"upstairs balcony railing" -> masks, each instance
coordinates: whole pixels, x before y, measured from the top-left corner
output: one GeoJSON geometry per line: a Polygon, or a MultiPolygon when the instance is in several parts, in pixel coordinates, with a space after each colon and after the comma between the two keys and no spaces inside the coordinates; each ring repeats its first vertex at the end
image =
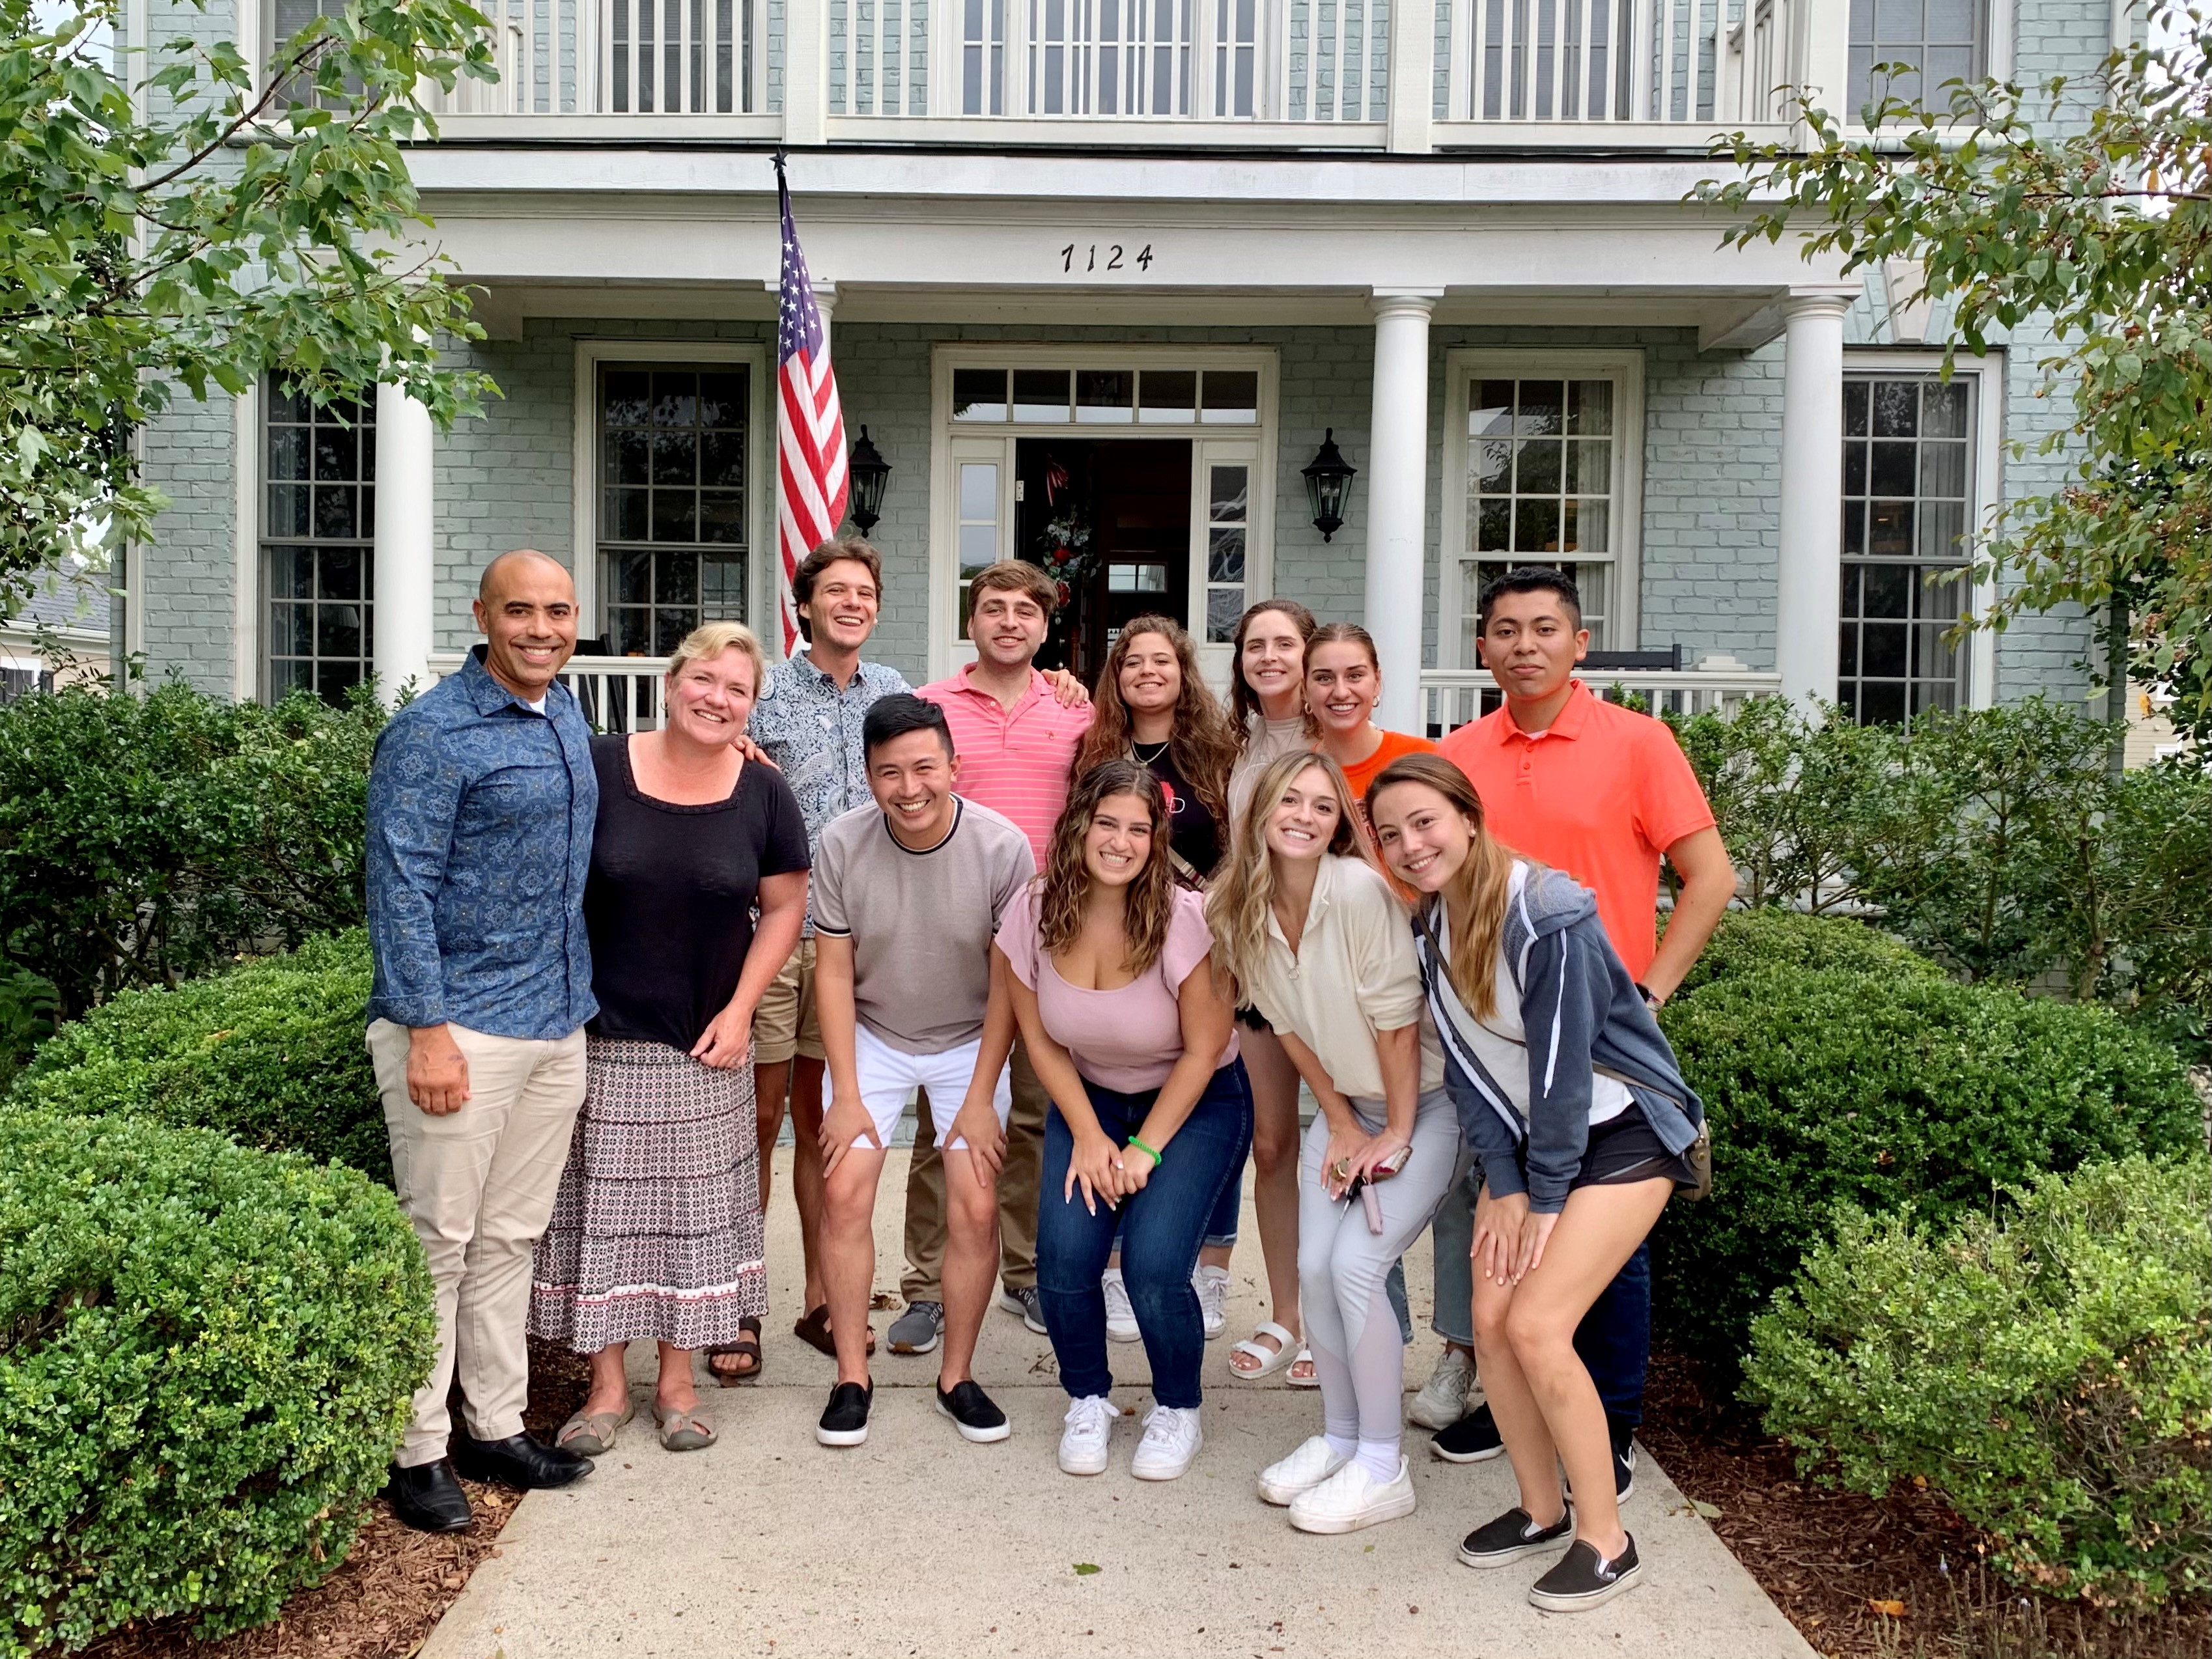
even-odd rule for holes
{"type": "Polygon", "coordinates": [[[1126,128],[1121,141],[1431,149],[1505,142],[1593,146],[1655,142],[1696,145],[1717,126],[1778,122],[1778,87],[1841,59],[1844,6],[1837,0],[480,0],[494,29],[498,82],[468,82],[438,101],[442,121],[476,137],[485,119],[637,118],[662,131],[781,137],[793,143],[950,139],[977,143],[1069,142],[1075,123],[1126,128]]]}

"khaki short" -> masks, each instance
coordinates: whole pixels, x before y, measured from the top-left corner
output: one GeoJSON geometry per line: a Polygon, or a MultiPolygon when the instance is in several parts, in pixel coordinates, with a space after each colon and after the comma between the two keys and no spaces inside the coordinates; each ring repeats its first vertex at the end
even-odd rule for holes
{"type": "Polygon", "coordinates": [[[819,1026],[815,993],[816,941],[812,937],[802,938],[762,998],[756,1012],[753,1030],[755,1066],[787,1063],[796,1055],[818,1060],[825,1058],[819,1026]]]}

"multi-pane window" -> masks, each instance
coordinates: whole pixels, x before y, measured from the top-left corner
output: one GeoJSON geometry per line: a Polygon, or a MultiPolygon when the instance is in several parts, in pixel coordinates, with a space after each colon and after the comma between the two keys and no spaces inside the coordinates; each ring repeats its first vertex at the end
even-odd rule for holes
{"type": "MultiPolygon", "coordinates": [[[[964,635],[969,616],[970,582],[975,574],[1002,557],[1000,528],[1000,464],[994,460],[961,460],[957,465],[958,627],[964,635]]],[[[1004,371],[999,372],[1003,398],[1004,371]]]]}
{"type": "Polygon", "coordinates": [[[1217,464],[1207,467],[1209,513],[1204,638],[1208,644],[1231,644],[1246,602],[1247,535],[1249,521],[1249,466],[1217,464]]]}
{"type": "Polygon", "coordinates": [[[1595,648],[1607,649],[1614,584],[1614,496],[1620,471],[1614,381],[1609,378],[1478,378],[1469,382],[1467,410],[1466,546],[1462,550],[1462,662],[1477,663],[1478,599],[1483,585],[1517,565],[1559,567],[1577,583],[1595,648]]]}
{"type": "Polygon", "coordinates": [[[1964,667],[1963,653],[1943,637],[1959,621],[1968,599],[1963,571],[1970,555],[1972,414],[1970,382],[1962,377],[1946,384],[1930,375],[1852,378],[1845,383],[1838,701],[1862,722],[1893,721],[1930,709],[1959,707],[1964,667]]]}
{"type": "Polygon", "coordinates": [[[1943,107],[1948,101],[1942,86],[1953,80],[1971,80],[1984,73],[1986,8],[1984,0],[1851,0],[1849,27],[1848,108],[1855,115],[1870,102],[1891,96],[1943,107]],[[1876,76],[1877,65],[1887,66],[1891,72],[1876,76]]]}
{"type": "MultiPolygon", "coordinates": [[[[997,423],[1105,425],[1153,424],[1257,425],[1259,419],[1259,374],[1250,369],[1077,369],[1060,368],[960,368],[953,371],[952,420],[963,425],[997,423]]],[[[1103,252],[1079,250],[1073,257],[1073,267],[1081,269],[1086,258],[1127,258],[1127,250],[1117,247],[1103,252]]]]}
{"type": "Polygon", "coordinates": [[[333,403],[318,409],[308,398],[271,381],[264,424],[262,555],[268,616],[266,687],[272,699],[301,688],[335,701],[370,672],[375,441],[373,403],[333,403]]]}
{"type": "Polygon", "coordinates": [[[599,549],[603,571],[606,635],[615,654],[665,656],[703,621],[744,619],[747,614],[749,376],[744,366],[710,368],[609,364],[600,369],[599,408],[601,479],[599,549]]]}
{"type": "Polygon", "coordinates": [[[1006,27],[1006,0],[963,0],[963,112],[971,115],[1003,113],[1004,64],[1006,27]]]}

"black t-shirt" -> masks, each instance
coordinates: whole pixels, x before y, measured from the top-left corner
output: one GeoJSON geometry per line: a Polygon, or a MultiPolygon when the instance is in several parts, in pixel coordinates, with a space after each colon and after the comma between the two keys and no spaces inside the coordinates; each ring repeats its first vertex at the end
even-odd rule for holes
{"type": "Polygon", "coordinates": [[[692,805],[661,802],[641,793],[631,771],[626,736],[595,736],[591,747],[599,784],[599,802],[584,905],[599,1012],[586,1029],[594,1036],[660,1042],[688,1052],[734,993],[753,939],[753,911],[760,878],[809,868],[808,844],[800,808],[781,774],[768,765],[745,763],[731,797],[716,804],[692,805]]]}
{"type": "Polygon", "coordinates": [[[1200,878],[1210,877],[1221,855],[1220,832],[1215,817],[1176,766],[1168,750],[1163,746],[1154,757],[1145,758],[1145,763],[1170,791],[1170,846],[1200,878]]]}

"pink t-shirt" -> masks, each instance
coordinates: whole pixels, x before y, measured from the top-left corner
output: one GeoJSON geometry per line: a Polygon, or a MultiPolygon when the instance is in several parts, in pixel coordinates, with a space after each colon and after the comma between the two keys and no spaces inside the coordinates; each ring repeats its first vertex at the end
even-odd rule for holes
{"type": "Polygon", "coordinates": [[[1088,702],[1062,708],[1044,676],[1032,669],[1030,691],[1009,711],[991,694],[974,688],[965,670],[921,688],[916,695],[944,708],[959,763],[957,791],[1012,820],[1027,834],[1039,869],[1047,866],[1054,824],[1066,805],[1071,766],[1093,714],[1088,702]]]}
{"type": "MultiPolygon", "coordinates": [[[[1081,1076],[1103,1088],[1131,1094],[1160,1088],[1184,1052],[1179,1005],[1180,986],[1206,958],[1212,946],[1201,894],[1179,889],[1162,955],[1151,970],[1123,987],[1108,990],[1079,988],[1062,979],[1038,944],[1036,888],[1033,882],[1010,899],[1001,916],[997,941],[1018,980],[1036,993],[1046,1033],[1068,1052],[1081,1076]]],[[[1215,1061],[1217,1070],[1239,1054],[1233,1025],[1227,1045],[1215,1061]]]]}

